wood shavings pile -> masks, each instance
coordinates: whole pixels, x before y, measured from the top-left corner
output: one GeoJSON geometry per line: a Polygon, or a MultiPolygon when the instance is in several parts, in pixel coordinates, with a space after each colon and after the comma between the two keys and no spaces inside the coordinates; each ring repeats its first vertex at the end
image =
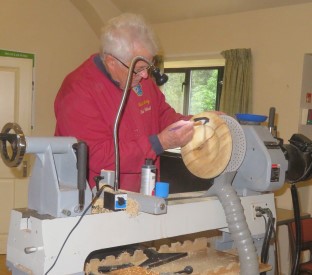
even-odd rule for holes
{"type": "MultiPolygon", "coordinates": [[[[124,252],[120,254],[117,258],[115,256],[111,255],[112,256],[107,256],[106,258],[101,260],[97,259],[91,259],[89,263],[86,264],[85,271],[86,274],[100,275],[104,275],[103,274],[98,272],[98,267],[101,266],[106,266],[119,265],[131,263],[134,265],[139,265],[147,259],[146,255],[144,254],[142,250],[137,250],[133,253],[132,257],[128,252],[124,252]]],[[[108,274],[116,274],[111,272],[108,274]]],[[[121,269],[120,272],[124,270],[126,269],[121,269]]],[[[117,273],[117,274],[121,274],[122,273],[117,273]]]]}
{"type": "Polygon", "coordinates": [[[104,202],[103,198],[98,198],[95,202],[92,207],[91,213],[93,214],[97,214],[101,213],[110,212],[110,210],[106,209],[103,207],[104,203],[104,202]]]}
{"type": "MultiPolygon", "coordinates": [[[[131,263],[135,266],[115,271],[110,272],[109,274],[121,275],[143,274],[156,275],[160,273],[154,268],[150,270],[137,266],[139,265],[148,259],[142,250],[136,250],[132,256],[127,252],[123,252],[117,257],[112,255],[105,258],[101,260],[97,259],[92,259],[86,264],[85,271],[86,274],[100,275],[104,273],[98,273],[98,266],[107,266],[127,264],[131,263]]],[[[171,246],[165,245],[161,245],[158,251],[160,253],[168,253],[187,252],[191,255],[197,251],[205,250],[207,247],[207,238],[203,237],[194,240],[194,241],[187,240],[182,243],[178,242],[172,243],[171,246]]],[[[168,272],[168,270],[176,271],[181,269],[180,265],[176,265],[174,261],[165,265],[165,272],[168,272]]]]}
{"type": "Polygon", "coordinates": [[[159,275],[159,273],[157,272],[151,271],[153,270],[148,270],[144,268],[140,267],[129,267],[124,269],[111,272],[110,273],[110,274],[119,275],[159,275]]]}
{"type": "Polygon", "coordinates": [[[139,210],[139,205],[137,201],[133,199],[129,198],[127,200],[127,206],[126,211],[129,215],[129,216],[133,217],[138,216],[139,210]]]}

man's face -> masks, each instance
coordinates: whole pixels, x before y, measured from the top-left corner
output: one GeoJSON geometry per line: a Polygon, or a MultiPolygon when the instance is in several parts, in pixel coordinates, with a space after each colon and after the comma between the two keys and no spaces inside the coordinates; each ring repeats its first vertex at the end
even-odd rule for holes
{"type": "MultiPolygon", "coordinates": [[[[118,59],[113,56],[109,56],[110,60],[109,65],[109,70],[113,79],[119,83],[121,89],[124,89],[126,85],[129,69],[130,64],[132,59],[137,56],[141,56],[151,62],[153,57],[151,55],[147,50],[141,47],[137,46],[134,51],[134,53],[131,59],[127,61],[118,59]]],[[[147,69],[150,65],[145,62],[140,60],[136,64],[134,68],[134,72],[132,75],[132,79],[130,87],[134,87],[139,84],[142,79],[148,77],[148,71],[147,69]]]]}

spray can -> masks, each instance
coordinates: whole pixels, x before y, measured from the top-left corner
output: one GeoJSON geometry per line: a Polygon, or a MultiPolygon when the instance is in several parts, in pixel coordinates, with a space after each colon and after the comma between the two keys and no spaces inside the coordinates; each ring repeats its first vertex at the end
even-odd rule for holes
{"type": "Polygon", "coordinates": [[[147,195],[154,195],[155,184],[156,178],[156,167],[153,163],[153,160],[151,159],[145,159],[145,162],[143,166],[142,167],[141,180],[141,184],[140,193],[147,195]]]}

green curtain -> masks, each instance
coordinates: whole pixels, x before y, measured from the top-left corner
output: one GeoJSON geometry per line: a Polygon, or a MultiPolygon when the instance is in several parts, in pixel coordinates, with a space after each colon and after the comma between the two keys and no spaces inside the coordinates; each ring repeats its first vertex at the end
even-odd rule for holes
{"type": "Polygon", "coordinates": [[[225,59],[225,65],[223,81],[220,104],[220,111],[224,112],[230,116],[235,116],[236,113],[250,113],[252,106],[252,64],[251,49],[232,49],[221,52],[222,55],[225,59]]]}

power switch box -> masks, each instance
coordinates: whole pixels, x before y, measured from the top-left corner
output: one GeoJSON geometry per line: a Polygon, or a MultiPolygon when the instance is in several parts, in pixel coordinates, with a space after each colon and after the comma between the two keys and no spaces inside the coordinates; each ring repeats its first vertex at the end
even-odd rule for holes
{"type": "Polygon", "coordinates": [[[116,192],[110,192],[104,191],[104,208],[107,209],[115,211],[125,210],[127,206],[127,195],[126,193],[116,192]]]}

